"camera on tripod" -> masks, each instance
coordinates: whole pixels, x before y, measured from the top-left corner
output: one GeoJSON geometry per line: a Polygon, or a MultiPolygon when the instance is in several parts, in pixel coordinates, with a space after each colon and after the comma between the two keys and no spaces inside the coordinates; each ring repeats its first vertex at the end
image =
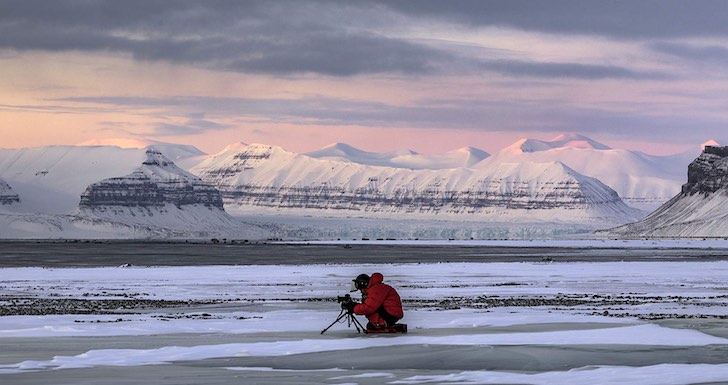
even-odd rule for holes
{"type": "Polygon", "coordinates": [[[342,305],[340,306],[343,308],[345,308],[345,304],[346,305],[352,302],[352,299],[350,294],[346,294],[345,296],[338,296],[337,298],[337,302],[342,305]]]}
{"type": "Polygon", "coordinates": [[[341,322],[347,322],[348,326],[354,325],[358,333],[362,332],[367,333],[366,329],[361,324],[356,318],[352,310],[353,306],[356,302],[352,298],[350,294],[345,294],[347,295],[337,297],[337,301],[341,306],[341,311],[338,317],[328,327],[321,331],[321,335],[324,333],[335,324],[341,322]]]}

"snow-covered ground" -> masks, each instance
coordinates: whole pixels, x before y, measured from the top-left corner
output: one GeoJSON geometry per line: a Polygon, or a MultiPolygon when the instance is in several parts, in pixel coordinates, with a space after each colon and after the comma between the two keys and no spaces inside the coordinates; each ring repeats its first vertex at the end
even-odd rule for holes
{"type": "Polygon", "coordinates": [[[424,384],[691,384],[728,381],[727,282],[728,262],[478,263],[356,264],[82,268],[0,268],[0,312],[0,326],[0,381],[4,384],[50,381],[54,383],[92,383],[100,376],[116,375],[119,383],[247,383],[424,384]],[[347,292],[353,276],[379,270],[387,282],[398,288],[405,303],[405,319],[411,333],[404,335],[361,335],[343,322],[320,334],[340,313],[335,298],[347,292]]]}

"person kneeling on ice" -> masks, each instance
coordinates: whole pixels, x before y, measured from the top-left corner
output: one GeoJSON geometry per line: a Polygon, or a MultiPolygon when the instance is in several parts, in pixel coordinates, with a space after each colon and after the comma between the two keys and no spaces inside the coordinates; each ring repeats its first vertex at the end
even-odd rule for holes
{"type": "Polygon", "coordinates": [[[346,304],[347,310],[355,314],[366,316],[369,321],[367,324],[367,332],[373,332],[394,333],[398,332],[407,333],[407,324],[396,324],[404,315],[400,297],[396,290],[383,282],[383,275],[380,273],[373,273],[371,277],[365,274],[361,274],[352,281],[352,291],[360,290],[362,294],[362,304],[352,301],[346,304]]]}

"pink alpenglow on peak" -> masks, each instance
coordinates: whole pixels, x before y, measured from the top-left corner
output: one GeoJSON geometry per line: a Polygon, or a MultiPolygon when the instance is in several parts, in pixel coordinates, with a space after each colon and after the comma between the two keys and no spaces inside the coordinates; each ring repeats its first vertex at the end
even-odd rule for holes
{"type": "Polygon", "coordinates": [[[701,151],[703,151],[707,145],[708,146],[718,147],[722,145],[714,139],[711,139],[701,144],[701,151]]]}
{"type": "Polygon", "coordinates": [[[533,152],[546,151],[561,148],[571,148],[597,150],[608,150],[612,148],[580,134],[569,133],[571,134],[561,134],[548,141],[533,139],[521,139],[506,149],[513,152],[533,152]]]}
{"type": "Polygon", "coordinates": [[[319,150],[303,154],[310,157],[323,160],[332,160],[372,166],[403,168],[415,170],[428,169],[448,169],[473,166],[489,156],[487,152],[471,147],[460,148],[443,154],[424,155],[411,150],[400,150],[380,153],[364,151],[343,143],[335,143],[319,150]]]}

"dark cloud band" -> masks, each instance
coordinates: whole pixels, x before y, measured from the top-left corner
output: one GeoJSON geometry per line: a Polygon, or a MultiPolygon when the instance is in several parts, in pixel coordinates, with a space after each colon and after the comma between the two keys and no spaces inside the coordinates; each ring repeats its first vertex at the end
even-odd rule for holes
{"type": "MultiPolygon", "coordinates": [[[[666,74],[638,71],[626,68],[585,63],[544,63],[493,58],[484,60],[440,47],[404,38],[377,34],[378,16],[387,17],[396,12],[408,15],[463,19],[486,25],[506,24],[524,28],[550,30],[540,23],[549,17],[538,16],[541,11],[552,13],[577,32],[582,30],[579,23],[585,23],[566,2],[545,2],[533,2],[527,11],[522,2],[458,2],[456,6],[448,2],[384,2],[372,12],[364,4],[320,1],[267,2],[211,1],[207,2],[127,1],[25,1],[0,1],[0,48],[17,50],[68,51],[103,51],[130,54],[138,60],[163,61],[203,67],[216,70],[279,75],[315,74],[340,77],[373,74],[396,74],[413,75],[450,73],[471,74],[484,70],[514,77],[597,79],[624,78],[639,80],[666,79],[666,74]],[[563,15],[553,9],[563,9],[563,15]]],[[[608,2],[618,8],[625,4],[608,2]]],[[[599,8],[603,2],[589,3],[599,8]]],[[[412,19],[408,23],[428,23],[412,19]]]]}
{"type": "Polygon", "coordinates": [[[547,33],[573,35],[596,35],[619,39],[629,39],[699,37],[711,36],[720,37],[728,36],[728,24],[724,21],[728,12],[728,2],[721,0],[702,0],[698,1],[666,0],[613,1],[599,0],[517,0],[497,1],[461,0],[454,2],[435,0],[405,1],[382,0],[381,3],[406,15],[448,20],[473,26],[498,26],[547,33]]]}

